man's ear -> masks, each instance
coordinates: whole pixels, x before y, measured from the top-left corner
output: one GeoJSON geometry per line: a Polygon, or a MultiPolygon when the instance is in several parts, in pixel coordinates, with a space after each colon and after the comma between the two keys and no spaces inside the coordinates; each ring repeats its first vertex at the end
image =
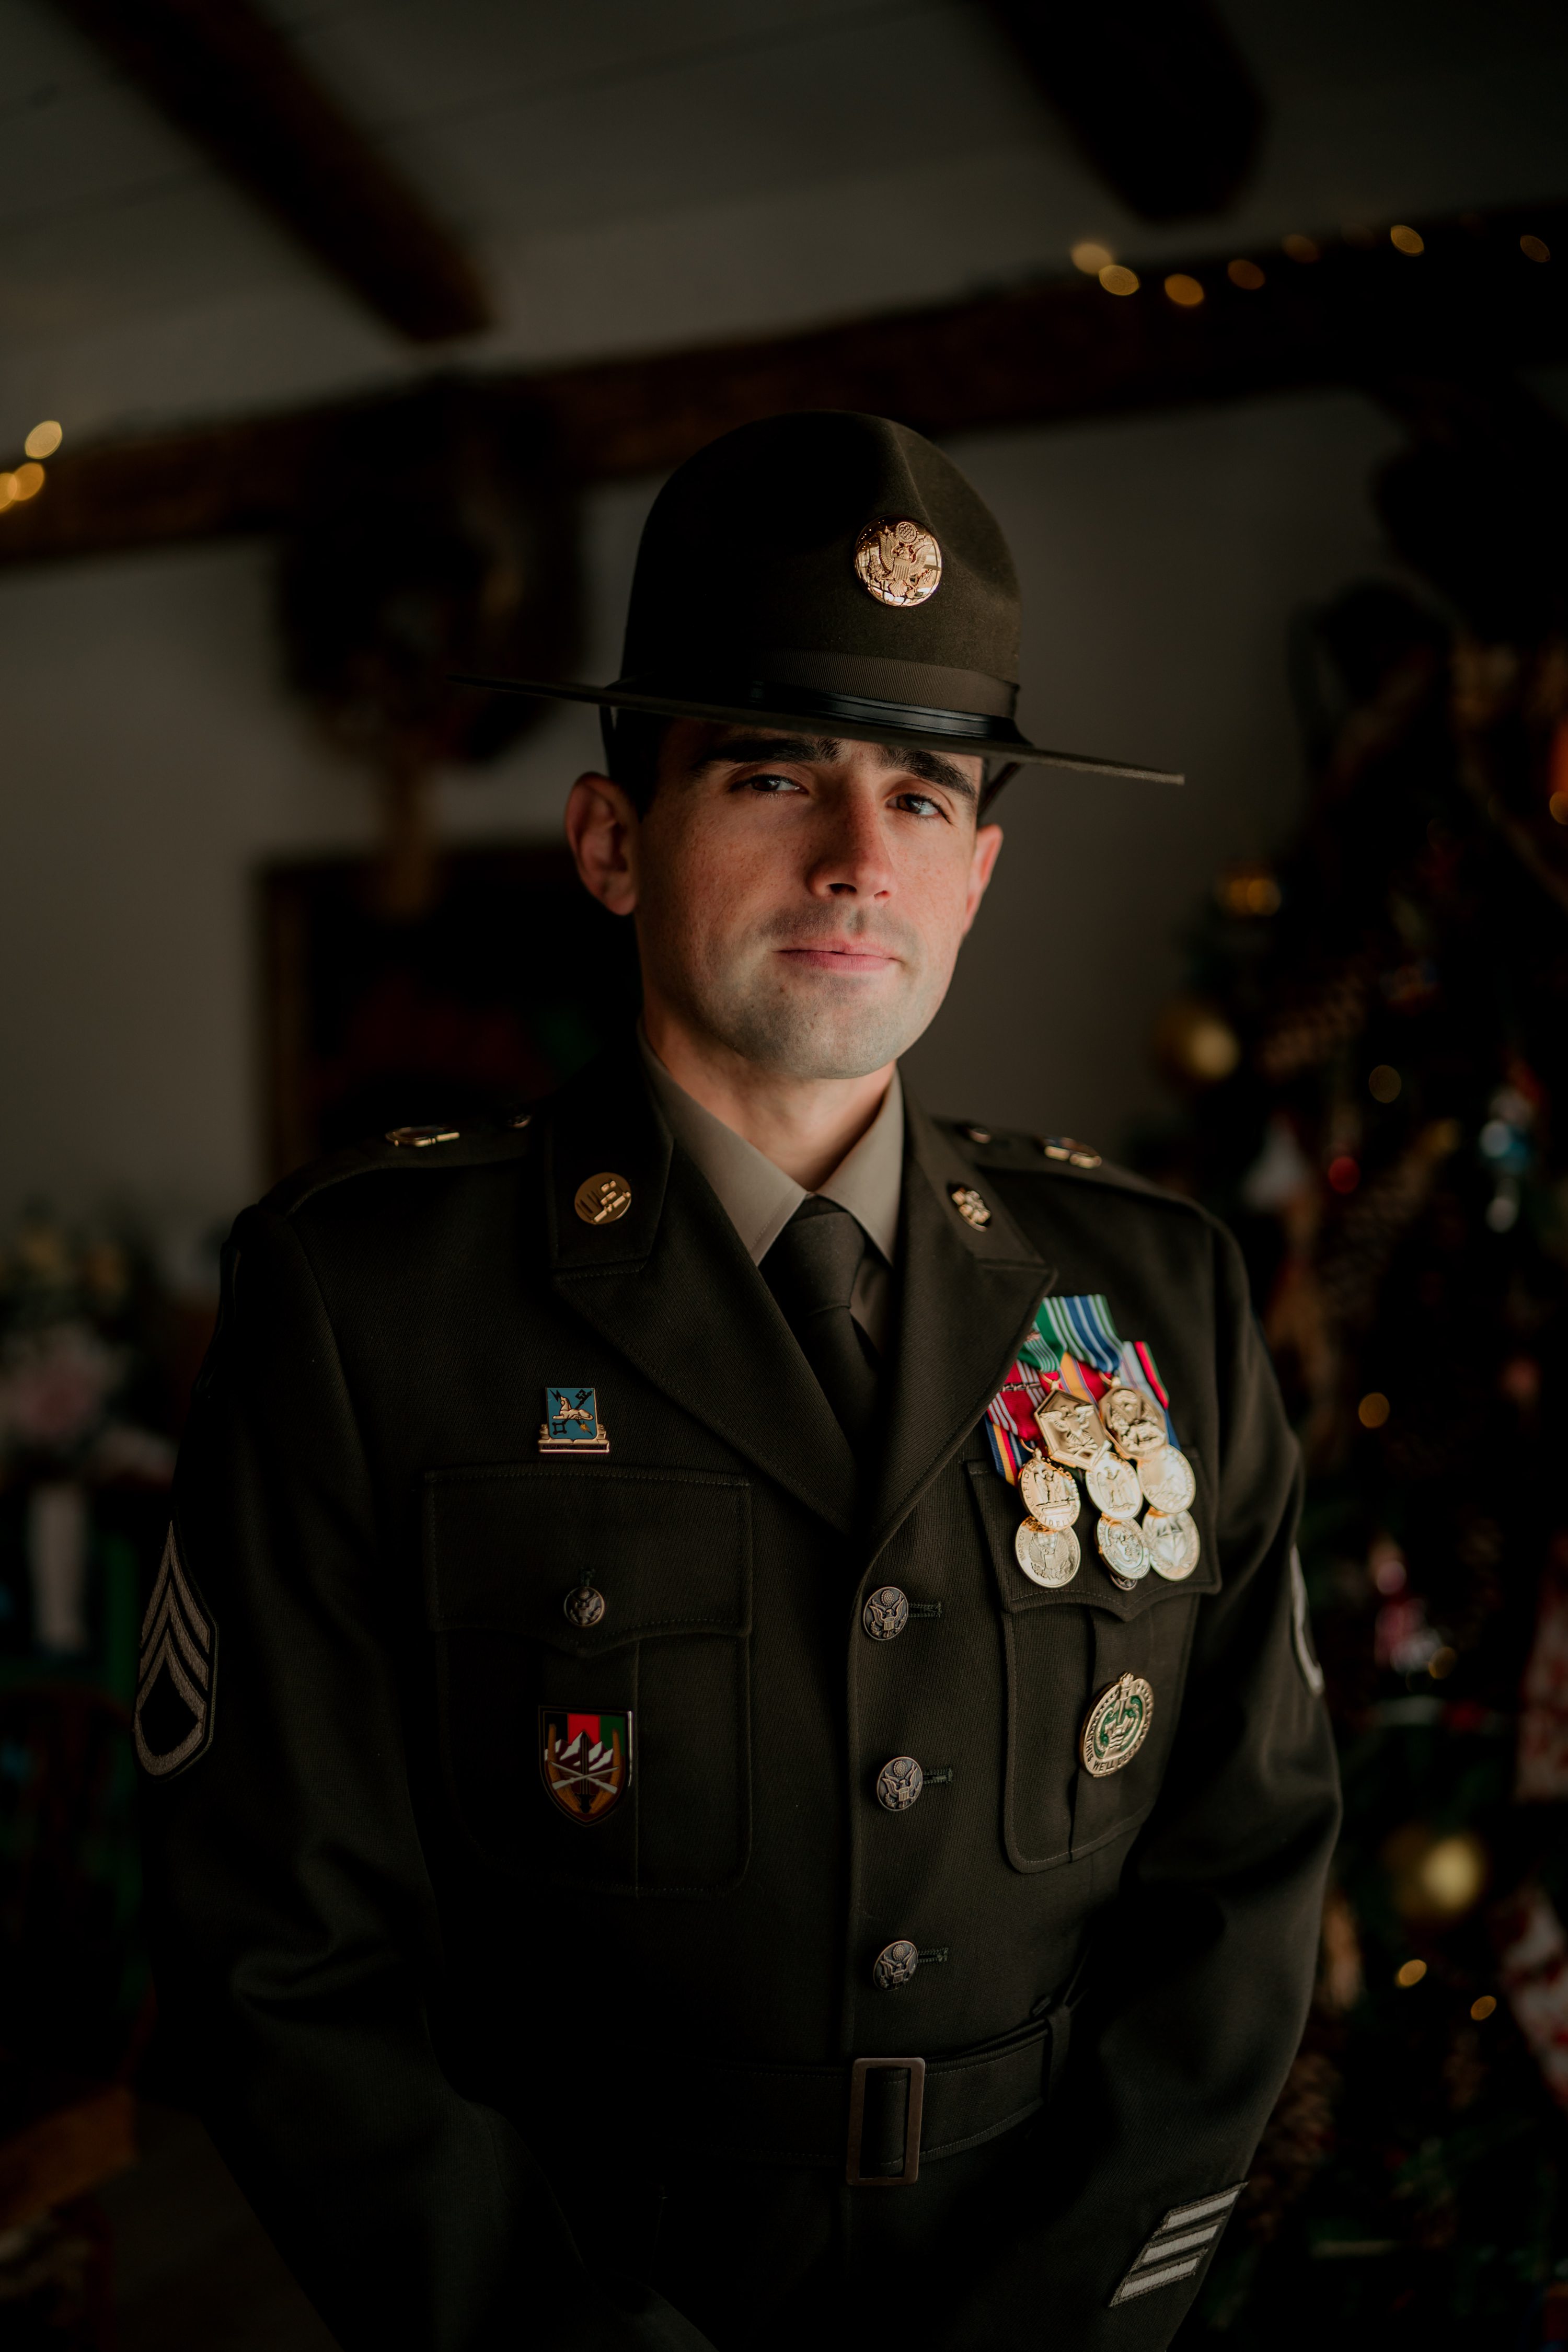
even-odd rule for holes
{"type": "Polygon", "coordinates": [[[994,822],[980,824],[975,835],[965,905],[963,933],[967,934],[974,919],[992,876],[1004,839],[1002,827],[994,822]]]}
{"type": "Polygon", "coordinates": [[[624,788],[604,774],[588,771],[577,777],[569,793],[564,817],[565,834],[581,880],[587,890],[614,914],[630,915],[637,904],[637,859],[639,820],[635,807],[624,788]]]}

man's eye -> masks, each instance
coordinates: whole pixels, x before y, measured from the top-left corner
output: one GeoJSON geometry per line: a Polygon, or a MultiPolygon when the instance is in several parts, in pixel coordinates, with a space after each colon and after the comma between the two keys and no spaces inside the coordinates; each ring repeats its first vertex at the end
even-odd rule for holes
{"type": "Polygon", "coordinates": [[[797,792],[804,790],[796,779],[773,772],[763,772],[740,779],[740,788],[763,793],[774,794],[797,792]]]}
{"type": "Polygon", "coordinates": [[[908,793],[899,796],[897,805],[923,819],[942,816],[945,813],[942,804],[931,796],[916,793],[908,793]]]}

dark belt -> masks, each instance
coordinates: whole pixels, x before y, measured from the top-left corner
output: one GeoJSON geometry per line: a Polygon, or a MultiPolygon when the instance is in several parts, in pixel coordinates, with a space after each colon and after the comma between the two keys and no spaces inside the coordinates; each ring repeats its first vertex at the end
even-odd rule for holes
{"type": "Polygon", "coordinates": [[[660,2067],[660,2144],[672,2151],[714,2160],[838,2169],[854,2187],[904,2187],[917,2180],[921,2166],[976,2147],[1016,2126],[1042,2109],[1061,2078],[1072,2005],[1072,1991],[1012,2034],[942,2057],[873,2056],[818,2066],[699,2061],[660,2067]]]}

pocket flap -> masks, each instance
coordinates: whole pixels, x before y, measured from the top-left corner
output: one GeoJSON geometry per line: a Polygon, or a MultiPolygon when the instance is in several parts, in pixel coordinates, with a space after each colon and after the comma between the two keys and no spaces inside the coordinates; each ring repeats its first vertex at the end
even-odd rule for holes
{"type": "Polygon", "coordinates": [[[746,1480],[721,1474],[549,1461],[441,1469],[425,1474],[424,1531],[426,1609],[433,1632],[505,1632],[585,1656],[658,1635],[706,1632],[741,1637],[751,1630],[750,1489],[746,1480]],[[591,1628],[577,1628],[563,1613],[566,1595],[585,1582],[604,1596],[604,1617],[591,1628]]]}
{"type": "Polygon", "coordinates": [[[1079,1571],[1068,1585],[1048,1589],[1036,1584],[1017,1565],[1014,1536],[1026,1515],[1021,1497],[986,1461],[972,1460],[968,1465],[981,1516],[988,1536],[1003,1607],[1012,1615],[1051,1606],[1091,1607],[1127,1622],[1163,1601],[1218,1591],[1221,1586],[1207,1485],[1202,1464],[1188,1448],[1183,1448],[1192,1463],[1198,1491],[1193,1507],[1203,1543],[1198,1565],[1190,1577],[1174,1582],[1152,1572],[1125,1592],[1113,1583],[1100,1560],[1095,1543],[1093,1506],[1086,1504],[1077,1528],[1084,1556],[1079,1571]]]}

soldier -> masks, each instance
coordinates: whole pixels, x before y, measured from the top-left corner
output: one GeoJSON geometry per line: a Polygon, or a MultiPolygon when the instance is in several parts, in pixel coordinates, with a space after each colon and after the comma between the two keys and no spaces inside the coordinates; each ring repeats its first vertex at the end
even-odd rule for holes
{"type": "Polygon", "coordinates": [[[160,2002],[215,2138],[328,2324],[349,2351],[701,2352],[865,2342],[955,2352],[1164,2346],[1200,2284],[1300,2035],[1338,1801],[1293,1547],[1299,1468],[1231,1240],[1201,1210],[1109,1169],[1083,1146],[933,1120],[900,1084],[896,1059],[935,1013],[1001,845],[984,809],[1004,766],[1048,759],[1014,723],[1017,589],[998,525],[952,463],[910,430],[864,415],[800,414],[732,432],[675,474],[644,534],[621,678],[608,689],[531,687],[606,706],[607,770],[573,786],[567,829],[584,883],[637,926],[646,994],[640,1030],[548,1103],[478,1129],[405,1129],[296,1175],[237,1221],[145,1633],[138,1716],[160,2002]]]}

